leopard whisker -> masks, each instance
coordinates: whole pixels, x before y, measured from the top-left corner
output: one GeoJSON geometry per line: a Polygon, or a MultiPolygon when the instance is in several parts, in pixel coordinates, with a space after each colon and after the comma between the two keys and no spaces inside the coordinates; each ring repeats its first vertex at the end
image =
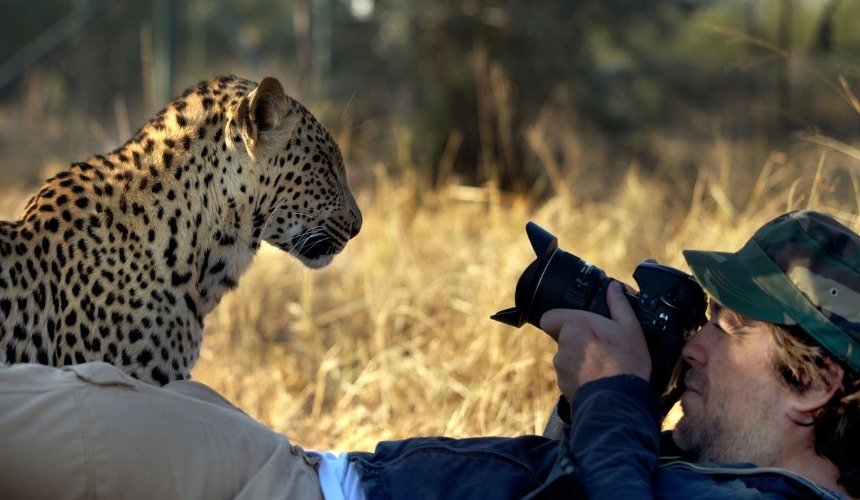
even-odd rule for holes
{"type": "Polygon", "coordinates": [[[299,240],[295,242],[294,247],[295,251],[302,252],[308,244],[308,242],[322,233],[323,238],[319,241],[324,241],[332,239],[323,226],[315,226],[301,234],[299,240]]]}

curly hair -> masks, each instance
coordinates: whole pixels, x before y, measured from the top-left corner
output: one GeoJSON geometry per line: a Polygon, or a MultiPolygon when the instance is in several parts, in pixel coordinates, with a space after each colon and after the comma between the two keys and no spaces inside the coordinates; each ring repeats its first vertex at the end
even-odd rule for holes
{"type": "Polygon", "coordinates": [[[797,326],[769,325],[776,347],[772,365],[780,380],[792,390],[801,393],[813,385],[824,385],[832,387],[832,372],[825,361],[830,360],[840,365],[844,372],[843,378],[833,397],[814,413],[815,453],[830,460],[839,470],[838,482],[853,497],[860,496],[860,447],[856,446],[860,439],[860,375],[825,352],[807,333],[797,326]]]}

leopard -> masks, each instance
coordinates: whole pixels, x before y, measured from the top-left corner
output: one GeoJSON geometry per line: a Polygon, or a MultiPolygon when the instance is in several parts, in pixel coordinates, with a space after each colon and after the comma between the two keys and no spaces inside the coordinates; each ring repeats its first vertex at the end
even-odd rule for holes
{"type": "Polygon", "coordinates": [[[25,205],[20,220],[0,222],[0,364],[35,363],[59,367],[97,361],[113,364],[130,376],[156,386],[188,378],[200,354],[205,319],[225,294],[234,289],[264,241],[286,252],[312,270],[326,266],[362,228],[362,215],[348,182],[342,152],[333,137],[305,107],[287,94],[278,78],[267,76],[258,83],[231,75],[204,80],[186,90],[141,127],[128,141],[114,150],[71,165],[46,181],[25,205]]]}

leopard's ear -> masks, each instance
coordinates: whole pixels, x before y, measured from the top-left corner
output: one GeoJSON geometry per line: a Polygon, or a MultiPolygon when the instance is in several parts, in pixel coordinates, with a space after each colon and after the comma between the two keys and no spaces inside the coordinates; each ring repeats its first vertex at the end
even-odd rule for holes
{"type": "Polygon", "coordinates": [[[290,120],[292,114],[288,100],[281,84],[276,78],[266,77],[259,83],[257,87],[241,100],[234,114],[233,119],[251,156],[255,157],[266,150],[279,145],[287,140],[292,133],[296,120],[290,120]]]}
{"type": "Polygon", "coordinates": [[[278,127],[289,114],[289,108],[286,96],[282,86],[277,79],[270,77],[266,77],[260,83],[248,96],[249,100],[249,114],[251,119],[257,126],[259,131],[264,131],[273,129],[278,127]]]}

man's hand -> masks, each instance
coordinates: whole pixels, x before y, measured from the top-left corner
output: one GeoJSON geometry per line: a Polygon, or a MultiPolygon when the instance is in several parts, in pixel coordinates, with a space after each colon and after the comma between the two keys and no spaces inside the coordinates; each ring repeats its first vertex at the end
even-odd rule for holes
{"type": "Polygon", "coordinates": [[[583,310],[555,309],[546,312],[541,318],[541,328],[558,342],[558,350],[553,360],[557,375],[557,382],[563,394],[571,401],[579,387],[590,381],[621,374],[631,374],[649,380],[651,371],[651,361],[640,323],[623,292],[621,283],[614,281],[609,285],[606,297],[612,319],[583,310]]]}

